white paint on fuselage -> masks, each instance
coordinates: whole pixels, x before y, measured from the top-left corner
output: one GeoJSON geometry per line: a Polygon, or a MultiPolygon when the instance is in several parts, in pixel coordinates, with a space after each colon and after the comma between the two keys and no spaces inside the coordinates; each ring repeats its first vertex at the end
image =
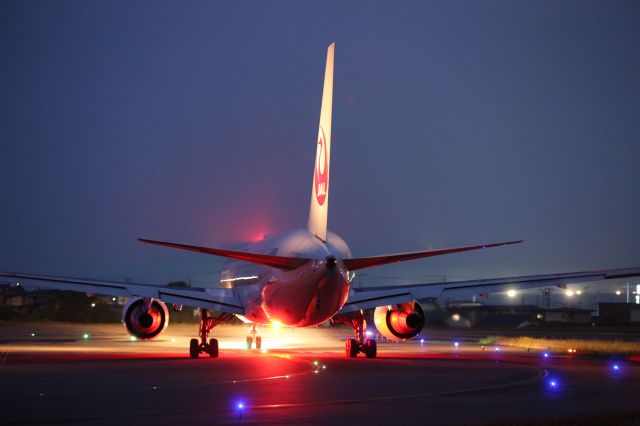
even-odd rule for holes
{"type": "Polygon", "coordinates": [[[234,288],[246,308],[244,317],[249,321],[264,324],[275,321],[294,326],[312,326],[325,321],[335,314],[345,302],[349,291],[349,273],[341,260],[351,257],[351,252],[343,239],[333,233],[328,233],[326,243],[314,236],[306,229],[300,229],[281,235],[267,238],[249,245],[246,251],[280,256],[313,259],[295,270],[288,271],[239,261],[226,262],[221,273],[221,287],[234,288]],[[326,260],[330,255],[339,260],[334,268],[328,268],[326,260]],[[258,277],[254,279],[234,280],[238,277],[258,277]]]}

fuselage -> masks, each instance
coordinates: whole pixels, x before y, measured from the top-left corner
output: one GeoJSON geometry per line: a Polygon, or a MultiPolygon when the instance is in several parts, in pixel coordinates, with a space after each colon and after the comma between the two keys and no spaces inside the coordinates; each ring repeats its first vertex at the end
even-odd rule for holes
{"type": "Polygon", "coordinates": [[[245,319],[251,322],[263,324],[277,322],[287,325],[301,327],[317,325],[329,319],[342,308],[348,297],[352,276],[340,259],[351,258],[351,253],[345,241],[335,234],[328,232],[326,243],[310,233],[307,229],[300,229],[279,236],[267,238],[249,245],[250,252],[282,256],[313,259],[294,270],[282,270],[239,261],[226,262],[220,276],[221,287],[233,288],[245,307],[245,319]]]}

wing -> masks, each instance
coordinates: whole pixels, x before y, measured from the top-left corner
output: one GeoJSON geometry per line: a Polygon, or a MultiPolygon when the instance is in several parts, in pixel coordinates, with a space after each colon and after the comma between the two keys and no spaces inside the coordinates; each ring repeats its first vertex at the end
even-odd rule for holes
{"type": "Polygon", "coordinates": [[[89,279],[4,272],[0,272],[0,277],[19,279],[21,283],[31,286],[49,289],[66,290],[113,296],[134,297],[149,297],[171,303],[220,311],[237,314],[244,314],[244,308],[241,301],[232,289],[210,288],[175,288],[165,286],[89,279]]]}
{"type": "Polygon", "coordinates": [[[640,276],[640,267],[631,268],[576,272],[568,273],[511,277],[453,282],[362,288],[352,289],[348,299],[340,313],[345,313],[361,309],[368,309],[386,305],[391,305],[430,298],[468,297],[482,293],[501,292],[511,290],[521,290],[595,281],[640,276]]]}
{"type": "Polygon", "coordinates": [[[224,257],[263,265],[285,270],[293,270],[310,261],[312,259],[286,257],[256,253],[244,252],[225,249],[197,246],[167,242],[138,238],[138,241],[145,243],[180,249],[224,257]]]}
{"type": "Polygon", "coordinates": [[[342,260],[350,271],[399,262],[416,259],[470,251],[521,243],[522,239],[516,241],[512,241],[486,244],[469,246],[465,246],[409,252],[402,253],[388,254],[376,256],[360,258],[354,258],[342,260]]]}

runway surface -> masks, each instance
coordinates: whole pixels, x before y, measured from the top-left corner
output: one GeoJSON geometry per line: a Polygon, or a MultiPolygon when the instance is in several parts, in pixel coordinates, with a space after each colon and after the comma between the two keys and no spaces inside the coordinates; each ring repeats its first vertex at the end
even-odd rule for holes
{"type": "Polygon", "coordinates": [[[624,360],[590,359],[564,353],[544,354],[503,347],[482,347],[470,341],[460,340],[457,347],[439,331],[436,341],[425,331],[425,341],[379,344],[379,359],[346,359],[343,347],[344,331],[332,329],[262,329],[265,351],[244,350],[246,327],[224,326],[213,329],[221,344],[220,358],[188,359],[188,341],[195,332],[195,325],[173,326],[157,342],[132,341],[120,326],[11,324],[0,325],[1,424],[130,424],[142,422],[154,424],[513,424],[557,419],[587,424],[638,422],[640,410],[640,363],[624,360]]]}

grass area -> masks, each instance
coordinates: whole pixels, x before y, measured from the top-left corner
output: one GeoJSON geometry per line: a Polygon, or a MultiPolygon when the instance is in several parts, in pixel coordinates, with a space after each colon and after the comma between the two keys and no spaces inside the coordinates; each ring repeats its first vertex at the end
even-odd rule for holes
{"type": "Polygon", "coordinates": [[[640,355],[640,342],[634,342],[615,340],[567,339],[554,339],[527,337],[517,337],[493,336],[481,340],[480,343],[486,345],[495,344],[500,345],[543,350],[548,350],[556,352],[566,352],[570,349],[578,350],[577,353],[597,355],[640,355]]]}

